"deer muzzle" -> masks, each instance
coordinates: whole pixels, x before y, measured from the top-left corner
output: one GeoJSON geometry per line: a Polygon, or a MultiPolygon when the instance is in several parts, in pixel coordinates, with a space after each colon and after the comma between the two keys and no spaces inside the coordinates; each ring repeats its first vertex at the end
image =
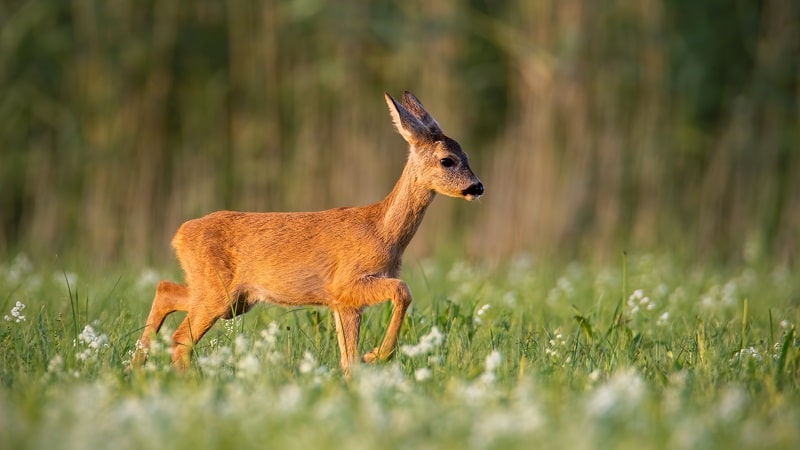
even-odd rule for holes
{"type": "Polygon", "coordinates": [[[480,182],[476,182],[466,189],[462,191],[462,195],[468,199],[468,200],[472,200],[481,196],[484,192],[484,185],[480,182]]]}

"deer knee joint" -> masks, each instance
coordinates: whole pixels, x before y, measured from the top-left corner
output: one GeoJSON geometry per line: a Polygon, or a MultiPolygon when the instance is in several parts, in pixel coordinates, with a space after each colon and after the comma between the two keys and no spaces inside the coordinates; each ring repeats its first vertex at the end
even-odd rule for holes
{"type": "Polygon", "coordinates": [[[405,282],[401,281],[398,285],[396,294],[392,301],[397,305],[404,307],[408,307],[412,301],[412,297],[411,292],[408,286],[405,282]]]}

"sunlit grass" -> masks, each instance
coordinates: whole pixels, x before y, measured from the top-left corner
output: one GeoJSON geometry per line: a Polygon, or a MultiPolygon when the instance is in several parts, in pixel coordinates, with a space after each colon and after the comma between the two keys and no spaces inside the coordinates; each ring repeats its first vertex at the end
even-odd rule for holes
{"type": "MultiPolygon", "coordinates": [[[[242,317],[216,325],[198,346],[192,370],[181,376],[169,367],[169,330],[153,345],[150,362],[140,371],[125,371],[159,277],[176,278],[150,269],[116,273],[97,278],[67,270],[39,269],[22,256],[0,267],[0,439],[7,448],[531,448],[795,448],[800,442],[799,348],[796,332],[800,283],[786,266],[713,267],[684,265],[663,256],[629,257],[609,266],[542,264],[525,257],[494,268],[461,262],[408,264],[405,274],[416,297],[401,335],[397,356],[391,363],[358,367],[349,383],[341,376],[332,321],[325,310],[263,306],[242,317]]],[[[380,340],[391,310],[387,304],[368,311],[362,335],[362,349],[371,348],[380,340]]],[[[171,318],[165,327],[174,329],[179,318],[171,318]]]]}

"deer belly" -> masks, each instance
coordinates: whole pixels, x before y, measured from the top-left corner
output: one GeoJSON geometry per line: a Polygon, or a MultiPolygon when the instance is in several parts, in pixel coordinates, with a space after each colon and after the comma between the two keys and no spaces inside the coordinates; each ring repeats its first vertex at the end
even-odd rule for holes
{"type": "Polygon", "coordinates": [[[248,286],[245,291],[247,299],[246,302],[248,310],[253,305],[260,302],[276,304],[286,306],[321,305],[327,305],[331,303],[329,295],[322,289],[273,289],[263,286],[248,286]]]}

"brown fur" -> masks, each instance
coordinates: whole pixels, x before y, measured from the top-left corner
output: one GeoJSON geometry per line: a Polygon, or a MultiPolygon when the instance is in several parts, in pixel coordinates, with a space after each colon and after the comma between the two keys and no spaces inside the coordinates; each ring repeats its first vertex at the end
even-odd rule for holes
{"type": "Polygon", "coordinates": [[[150,341],[158,332],[166,316],[174,311],[186,311],[187,315],[174,334],[172,359],[175,366],[185,370],[189,362],[191,349],[216,321],[247,312],[255,303],[268,302],[283,305],[323,305],[332,309],[341,353],[340,365],[345,374],[349,374],[350,365],[359,359],[358,348],[361,314],[364,307],[390,300],[393,304],[393,312],[382,344],[362,357],[365,362],[390,358],[393,354],[404,315],[412,299],[408,286],[398,278],[402,254],[417,230],[426,211],[436,193],[473,200],[482,194],[484,189],[469,167],[467,156],[455,141],[447,137],[413,94],[406,92],[400,105],[386,93],[386,101],[397,129],[410,145],[408,161],[395,187],[384,200],[370,205],[304,213],[252,213],[221,211],[183,223],[172,242],[185,273],[185,285],[160,281],[134,363],[145,363],[150,341]],[[447,168],[441,161],[447,157],[454,164],[447,168]]]}

